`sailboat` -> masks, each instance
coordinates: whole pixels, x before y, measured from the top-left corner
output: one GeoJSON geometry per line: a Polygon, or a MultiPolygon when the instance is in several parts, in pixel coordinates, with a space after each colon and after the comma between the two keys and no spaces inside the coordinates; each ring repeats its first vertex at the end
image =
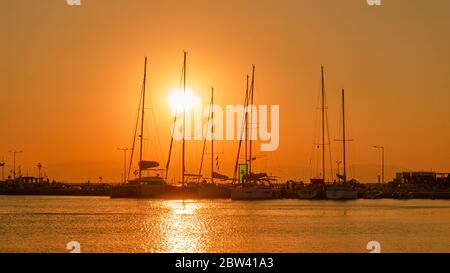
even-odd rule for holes
{"type": "Polygon", "coordinates": [[[326,162],[325,151],[325,130],[326,116],[325,112],[326,108],[325,97],[325,87],[324,72],[324,68],[322,65],[321,70],[321,123],[322,127],[321,129],[322,137],[321,141],[322,141],[321,147],[322,145],[322,177],[318,178],[311,178],[311,184],[300,187],[297,191],[297,195],[299,199],[325,199],[326,197],[325,193],[326,171],[325,160],[326,162]]]}
{"type": "MultiPolygon", "coordinates": [[[[214,171],[214,113],[213,109],[214,101],[214,88],[212,88],[211,92],[210,115],[209,115],[211,130],[211,179],[209,184],[206,180],[198,186],[198,194],[200,198],[231,198],[231,185],[221,184],[215,183],[215,179],[219,179],[224,181],[229,180],[229,177],[214,171]]],[[[203,160],[206,144],[206,137],[205,139],[200,166],[199,177],[202,171],[203,160]]]]}
{"type": "Polygon", "coordinates": [[[350,140],[346,140],[345,116],[345,92],[346,91],[342,90],[342,113],[343,129],[342,127],[343,136],[342,140],[343,146],[343,165],[344,163],[343,175],[338,174],[338,178],[342,179],[343,183],[336,183],[331,186],[328,186],[326,190],[326,195],[328,199],[337,200],[354,200],[358,198],[358,192],[351,183],[347,182],[346,163],[346,142],[350,140]]]}
{"type": "MultiPolygon", "coordinates": [[[[181,185],[168,185],[166,188],[166,192],[165,197],[172,199],[192,199],[198,197],[198,187],[197,183],[191,183],[187,181],[187,177],[192,177],[196,178],[199,176],[195,174],[190,174],[186,172],[186,162],[185,158],[186,152],[185,134],[186,114],[186,110],[187,109],[183,108],[183,127],[182,148],[182,152],[181,181],[181,185]]],[[[187,52],[184,52],[183,66],[182,71],[182,89],[184,94],[186,94],[186,78],[187,56],[187,52]]],[[[169,155],[166,166],[166,179],[167,179],[170,166],[173,143],[174,138],[172,134],[169,151],[169,155]]],[[[177,115],[176,113],[174,120],[176,123],[177,115]]]]}
{"type": "MultiPolygon", "coordinates": [[[[253,106],[255,70],[255,66],[253,66],[252,75],[251,87],[249,92],[248,85],[248,76],[247,79],[247,86],[244,112],[245,110],[245,145],[246,149],[245,160],[245,164],[240,165],[239,171],[240,177],[239,181],[241,185],[232,189],[231,194],[232,200],[256,200],[277,199],[282,198],[282,190],[271,185],[273,178],[264,173],[252,173],[252,163],[255,159],[252,155],[252,137],[248,138],[248,111],[247,111],[249,104],[253,106]],[[247,157],[247,141],[249,144],[249,157],[247,157]]],[[[238,154],[235,167],[235,175],[236,177],[237,170],[239,163],[239,156],[242,142],[240,140],[239,145],[238,154]]],[[[252,109],[251,107],[250,120],[252,120],[252,109]]],[[[249,126],[254,126],[251,122],[249,126]]],[[[252,132],[251,127],[250,128],[250,132],[252,132]]],[[[235,178],[232,180],[235,181],[235,178]]]]}
{"type": "MultiPolygon", "coordinates": [[[[147,63],[147,57],[145,57],[143,86],[142,89],[142,96],[140,99],[140,135],[138,136],[140,139],[139,160],[138,165],[137,178],[133,180],[129,180],[125,184],[114,186],[110,188],[110,198],[156,198],[164,196],[166,189],[166,182],[159,174],[160,169],[156,169],[160,166],[157,161],[153,161],[143,160],[143,150],[144,128],[145,101],[146,91],[147,63]],[[143,176],[144,172],[154,174],[152,175],[143,176]]],[[[133,140],[133,147],[130,162],[130,168],[132,164],[136,137],[137,126],[136,127],[135,132],[135,136],[133,140]]],[[[138,119],[139,121],[139,114],[138,119]]]]}

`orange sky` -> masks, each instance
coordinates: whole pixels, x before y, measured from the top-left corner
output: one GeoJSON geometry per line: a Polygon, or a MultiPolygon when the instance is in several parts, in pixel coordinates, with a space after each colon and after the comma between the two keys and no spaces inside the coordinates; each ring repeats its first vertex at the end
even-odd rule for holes
{"type": "MultiPolygon", "coordinates": [[[[215,86],[217,105],[244,103],[245,75],[256,65],[255,104],[280,104],[280,146],[277,152],[264,154],[256,166],[283,178],[310,179],[317,97],[320,87],[320,65],[325,66],[330,121],[331,139],[339,137],[340,89],[345,87],[347,96],[349,135],[356,140],[349,145],[349,163],[353,165],[350,173],[361,181],[376,181],[380,156],[372,145],[385,145],[389,179],[398,169],[450,171],[450,76],[450,1],[384,0],[381,7],[369,7],[364,0],[329,1],[209,0],[180,1],[166,0],[82,0],[81,7],[68,7],[64,0],[0,0],[0,22],[2,33],[0,48],[0,155],[6,158],[8,171],[12,166],[12,157],[7,150],[24,150],[17,158],[24,174],[37,175],[36,163],[41,162],[47,175],[58,180],[71,181],[97,181],[100,175],[107,181],[119,181],[122,169],[122,154],[115,148],[129,145],[132,137],[142,76],[144,55],[149,57],[148,89],[152,97],[160,145],[152,145],[147,141],[145,150],[147,158],[165,161],[167,156],[171,122],[168,98],[170,91],[179,84],[183,51],[189,51],[188,68],[188,86],[208,102],[210,86],[215,86]]],[[[222,172],[231,175],[236,151],[236,143],[219,143],[217,145],[222,172]]],[[[198,170],[201,142],[188,143],[189,159],[188,168],[193,173],[198,170]]],[[[155,136],[155,125],[151,116],[145,127],[155,136]]],[[[178,148],[174,168],[180,163],[178,148]]],[[[179,174],[178,168],[171,173],[179,174]]]]}

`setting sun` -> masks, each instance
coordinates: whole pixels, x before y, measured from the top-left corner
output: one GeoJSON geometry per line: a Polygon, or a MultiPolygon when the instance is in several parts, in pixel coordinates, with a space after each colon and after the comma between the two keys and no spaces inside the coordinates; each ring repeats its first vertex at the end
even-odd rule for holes
{"type": "MultiPolygon", "coordinates": [[[[384,268],[379,259],[362,253],[450,253],[450,34],[450,0],[344,0],[233,0],[106,0],[0,0],[0,61],[0,262],[10,262],[13,269],[28,265],[56,266],[53,258],[44,254],[82,253],[89,261],[85,266],[72,254],[79,269],[92,268],[91,262],[134,270],[144,267],[148,271],[159,268],[171,272],[283,272],[320,264],[323,271],[358,269],[354,260],[375,259],[364,263],[384,268]],[[122,253],[141,253],[131,263],[119,261],[122,253]],[[351,254],[347,262],[341,253],[351,254]]],[[[397,264],[415,266],[420,262],[430,267],[426,259],[397,259],[397,264]]]]}
{"type": "Polygon", "coordinates": [[[200,101],[200,97],[196,96],[191,90],[187,89],[185,94],[184,92],[183,94],[183,90],[175,89],[170,93],[169,98],[169,103],[171,110],[172,115],[174,115],[178,112],[179,113],[184,110],[189,110],[198,105],[199,105],[200,101]]]}

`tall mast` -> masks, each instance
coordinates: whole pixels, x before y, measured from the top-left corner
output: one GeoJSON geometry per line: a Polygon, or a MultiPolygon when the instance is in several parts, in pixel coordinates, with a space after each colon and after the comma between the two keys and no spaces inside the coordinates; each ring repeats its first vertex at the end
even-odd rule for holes
{"type": "Polygon", "coordinates": [[[345,184],[347,180],[346,171],[346,138],[345,119],[345,92],[343,88],[342,90],[342,111],[343,129],[343,161],[344,167],[343,174],[344,182],[345,184]]]}
{"type": "MultiPolygon", "coordinates": [[[[236,179],[236,178],[238,171],[239,161],[241,149],[242,145],[243,137],[242,137],[244,133],[242,129],[241,130],[239,141],[237,154],[235,164],[234,172],[233,177],[233,184],[236,179]]],[[[249,98],[248,93],[248,81],[249,77],[247,74],[247,81],[246,94],[244,102],[244,116],[246,116],[247,111],[249,98]]],[[[249,163],[248,162],[247,153],[245,156],[245,164],[249,163]]],[[[247,149],[247,136],[244,141],[247,149]]],[[[241,127],[247,129],[247,123],[244,124],[246,125],[241,127]]],[[[246,122],[245,119],[244,117],[243,122],[246,122]]]]}
{"type": "Polygon", "coordinates": [[[326,179],[325,166],[325,97],[324,78],[324,68],[322,65],[321,70],[321,83],[322,103],[322,108],[321,106],[322,114],[322,173],[323,181],[324,183],[326,179]]]}
{"type": "MultiPolygon", "coordinates": [[[[183,107],[183,131],[182,150],[182,184],[183,188],[185,184],[185,136],[186,130],[185,126],[186,116],[186,107],[183,107]]],[[[186,94],[186,62],[187,52],[184,52],[183,72],[183,89],[184,97],[186,94]]]]}
{"type": "Polygon", "coordinates": [[[145,102],[146,83],[147,63],[147,57],[145,57],[144,71],[143,88],[142,98],[141,113],[141,123],[140,142],[140,154],[139,156],[140,160],[138,166],[139,164],[139,180],[141,180],[142,176],[142,167],[143,153],[143,149],[144,129],[144,122],[145,102]]]}
{"type": "Polygon", "coordinates": [[[248,136],[248,113],[247,108],[248,104],[249,88],[249,75],[247,75],[246,88],[246,102],[245,109],[246,107],[244,114],[245,112],[245,164],[248,164],[249,160],[248,159],[248,142],[247,144],[248,136]]]}
{"type": "Polygon", "coordinates": [[[250,128],[249,153],[250,158],[248,159],[250,160],[249,165],[249,173],[251,176],[252,172],[252,160],[253,162],[252,153],[252,143],[253,135],[252,137],[253,119],[253,106],[254,88],[255,68],[254,64],[253,66],[252,75],[251,89],[250,94],[250,108],[251,106],[250,113],[250,128]]]}
{"type": "Polygon", "coordinates": [[[215,130],[214,123],[214,113],[213,109],[214,101],[214,88],[212,88],[211,103],[211,144],[211,183],[214,183],[214,134],[215,130]]]}

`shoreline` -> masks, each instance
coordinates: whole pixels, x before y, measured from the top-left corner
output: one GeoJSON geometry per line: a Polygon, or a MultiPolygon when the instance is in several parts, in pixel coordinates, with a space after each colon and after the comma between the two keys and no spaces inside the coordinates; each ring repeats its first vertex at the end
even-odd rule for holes
{"type": "MultiPolygon", "coordinates": [[[[63,197],[67,196],[88,197],[110,197],[109,192],[89,191],[81,191],[77,192],[71,191],[41,191],[37,192],[29,191],[16,191],[4,192],[6,191],[0,191],[0,196],[59,196],[63,197]]],[[[395,198],[386,193],[380,198],[375,199],[367,198],[362,197],[354,200],[384,200],[388,199],[397,200],[450,200],[450,192],[413,192],[413,197],[405,199],[395,198]]],[[[162,197],[156,198],[110,198],[113,199],[145,199],[150,200],[154,199],[163,200],[177,200],[181,199],[186,200],[203,200],[226,199],[231,199],[229,198],[200,198],[202,197],[190,198],[162,197]]],[[[319,199],[303,199],[295,197],[289,196],[285,196],[276,200],[280,200],[284,199],[293,200],[297,199],[300,200],[323,201],[350,201],[348,200],[333,200],[325,198],[319,199]]]]}

